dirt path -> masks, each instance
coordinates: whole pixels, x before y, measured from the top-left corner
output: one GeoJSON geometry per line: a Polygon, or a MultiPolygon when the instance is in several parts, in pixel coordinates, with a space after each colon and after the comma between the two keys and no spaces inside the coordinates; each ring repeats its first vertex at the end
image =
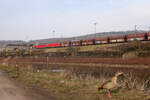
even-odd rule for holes
{"type": "Polygon", "coordinates": [[[54,100],[54,98],[48,94],[45,93],[41,91],[35,90],[31,88],[22,86],[17,83],[16,83],[7,77],[7,76],[4,72],[0,70],[0,100],[54,100]]]}

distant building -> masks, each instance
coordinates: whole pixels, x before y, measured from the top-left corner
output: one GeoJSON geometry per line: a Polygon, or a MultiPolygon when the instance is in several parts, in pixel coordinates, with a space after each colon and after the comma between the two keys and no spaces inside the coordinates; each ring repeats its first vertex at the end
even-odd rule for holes
{"type": "Polygon", "coordinates": [[[7,44],[5,47],[5,51],[18,50],[25,50],[32,49],[34,45],[32,44],[26,45],[28,44],[7,44]]]}

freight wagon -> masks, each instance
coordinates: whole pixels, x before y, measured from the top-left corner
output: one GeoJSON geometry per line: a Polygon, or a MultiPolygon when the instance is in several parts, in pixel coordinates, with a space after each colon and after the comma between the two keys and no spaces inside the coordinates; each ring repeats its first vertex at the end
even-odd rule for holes
{"type": "Polygon", "coordinates": [[[127,35],[127,41],[131,41],[136,40],[142,41],[147,40],[147,33],[142,33],[140,34],[131,34],[127,35]]]}

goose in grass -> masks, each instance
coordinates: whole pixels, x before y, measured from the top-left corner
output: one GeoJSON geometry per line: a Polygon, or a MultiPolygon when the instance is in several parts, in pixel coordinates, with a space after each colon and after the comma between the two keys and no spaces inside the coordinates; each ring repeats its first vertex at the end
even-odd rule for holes
{"type": "Polygon", "coordinates": [[[109,98],[113,97],[111,95],[111,90],[115,88],[117,88],[121,86],[117,81],[119,76],[123,75],[123,72],[119,72],[117,73],[116,73],[114,77],[112,79],[105,82],[99,87],[98,86],[98,91],[102,90],[103,89],[107,89],[108,93],[107,94],[109,98]]]}

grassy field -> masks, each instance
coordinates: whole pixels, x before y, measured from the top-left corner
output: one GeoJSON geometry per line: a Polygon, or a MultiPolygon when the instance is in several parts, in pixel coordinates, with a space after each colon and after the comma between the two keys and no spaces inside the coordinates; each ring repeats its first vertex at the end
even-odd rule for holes
{"type": "MultiPolygon", "coordinates": [[[[25,68],[24,66],[24,68],[20,66],[2,66],[1,64],[0,69],[7,71],[10,77],[13,78],[14,78],[27,84],[28,85],[42,88],[57,96],[58,100],[102,100],[109,100],[111,99],[107,97],[106,92],[106,90],[103,90],[99,92],[97,89],[100,84],[102,84],[103,81],[109,79],[110,77],[101,76],[98,78],[96,78],[90,75],[78,75],[70,71],[56,73],[49,70],[37,70],[32,68],[28,66],[25,68]]],[[[132,76],[128,80],[128,86],[122,86],[122,88],[112,90],[112,92],[113,98],[112,96],[111,100],[147,100],[148,96],[146,91],[145,90],[146,84],[140,84],[135,80],[136,78],[132,76]]]]}
{"type": "MultiPolygon", "coordinates": [[[[132,51],[133,48],[133,50],[136,49],[134,50],[140,49],[145,50],[149,50],[150,48],[149,49],[150,43],[144,42],[142,43],[138,41],[132,41],[134,42],[125,43],[121,43],[107,44],[94,45],[84,46],[76,46],[80,48],[79,52],[88,52],[97,50],[110,51],[118,51],[123,50],[127,50],[131,51],[130,50],[132,51]]],[[[54,48],[44,49],[45,52],[66,52],[66,49],[69,47],[64,47],[62,48],[54,48]]]]}
{"type": "MultiPolygon", "coordinates": [[[[80,48],[79,52],[86,52],[98,50],[102,50],[111,51],[115,51],[109,47],[113,47],[121,44],[104,44],[102,45],[96,45],[82,46],[77,46],[80,48]],[[108,49],[109,48],[111,49],[108,49]]],[[[64,47],[62,48],[52,48],[43,50],[47,53],[48,52],[66,52],[66,49],[69,47],[64,47]]]]}

